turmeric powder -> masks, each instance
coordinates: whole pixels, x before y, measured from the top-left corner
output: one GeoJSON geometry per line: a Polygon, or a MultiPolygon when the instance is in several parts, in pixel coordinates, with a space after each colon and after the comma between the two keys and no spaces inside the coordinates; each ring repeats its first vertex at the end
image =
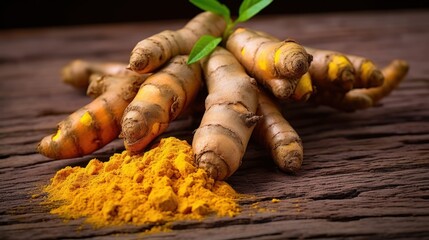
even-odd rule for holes
{"type": "Polygon", "coordinates": [[[67,167],[58,171],[49,184],[44,189],[47,193],[47,202],[55,202],[60,201],[61,205],[50,212],[69,219],[85,217],[87,222],[97,227],[128,224],[147,224],[162,225],[175,220],[200,219],[210,215],[227,216],[234,216],[241,211],[236,200],[237,194],[230,185],[222,181],[216,181],[203,170],[195,166],[192,148],[186,141],[171,137],[161,139],[159,145],[141,155],[129,155],[126,150],[121,153],[117,153],[110,157],[110,160],[104,163],[96,159],[91,160],[86,167],[67,167]]]}

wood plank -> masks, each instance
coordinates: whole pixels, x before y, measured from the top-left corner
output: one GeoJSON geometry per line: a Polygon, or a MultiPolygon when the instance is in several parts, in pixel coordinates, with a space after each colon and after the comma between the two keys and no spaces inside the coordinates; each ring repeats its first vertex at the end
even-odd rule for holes
{"type": "MultiPolygon", "coordinates": [[[[265,150],[251,141],[241,167],[228,181],[239,193],[254,195],[241,201],[243,212],[235,218],[210,217],[202,221],[184,221],[173,223],[173,231],[148,235],[144,239],[200,239],[203,235],[213,239],[281,239],[301,238],[324,239],[344,238],[353,239],[406,239],[429,238],[429,111],[427,100],[429,93],[429,61],[427,57],[429,37],[429,15],[427,10],[293,15],[279,15],[258,17],[244,25],[280,36],[293,37],[304,45],[358,54],[373,59],[380,67],[388,64],[393,58],[407,59],[411,67],[405,81],[376,107],[352,113],[344,113],[322,106],[316,107],[309,104],[292,104],[285,106],[285,115],[303,139],[305,154],[302,170],[294,176],[283,173],[276,168],[265,150]],[[274,198],[281,199],[279,203],[270,202],[274,198]]],[[[113,153],[123,150],[123,143],[118,139],[91,155],[80,158],[54,161],[37,154],[35,149],[39,140],[54,131],[57,123],[72,112],[90,101],[84,94],[62,83],[59,77],[60,68],[75,58],[106,61],[127,61],[132,47],[141,39],[166,29],[176,29],[183,25],[183,20],[162,22],[2,31],[0,37],[0,197],[0,239],[54,239],[79,238],[116,239],[120,237],[137,240],[152,225],[116,227],[94,229],[80,220],[64,221],[49,213],[49,208],[40,204],[43,198],[31,198],[60,169],[66,166],[85,166],[94,156],[104,161],[113,153]]],[[[185,118],[167,133],[190,141],[197,122],[192,125],[185,118]]]]}

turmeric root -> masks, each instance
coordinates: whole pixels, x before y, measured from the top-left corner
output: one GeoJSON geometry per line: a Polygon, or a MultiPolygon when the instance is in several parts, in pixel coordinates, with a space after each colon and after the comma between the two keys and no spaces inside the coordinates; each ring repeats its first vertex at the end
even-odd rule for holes
{"type": "MultiPolygon", "coordinates": [[[[328,90],[338,92],[346,92],[354,88],[373,87],[382,85],[383,80],[383,76],[372,61],[363,57],[345,54],[333,51],[323,50],[305,47],[306,51],[312,55],[313,59],[309,67],[309,71],[298,80],[296,88],[290,98],[296,101],[306,101],[314,93],[313,84],[322,90],[328,90]]],[[[267,33],[260,31],[253,31],[253,33],[272,41],[280,41],[279,39],[267,33]]]]}
{"type": "Polygon", "coordinates": [[[292,94],[301,76],[307,72],[312,61],[312,57],[303,47],[293,40],[289,40],[282,41],[249,29],[243,28],[238,28],[228,38],[226,44],[226,48],[233,54],[249,73],[249,74],[257,79],[262,85],[268,89],[278,98],[284,100],[288,99],[292,94]]]}
{"type": "Polygon", "coordinates": [[[370,97],[373,103],[373,105],[379,102],[383,98],[389,95],[402,81],[405,77],[408,72],[409,68],[409,64],[403,60],[398,59],[394,60],[387,66],[381,70],[383,76],[385,81],[381,86],[367,89],[354,90],[356,95],[358,93],[370,97]]]}
{"type": "Polygon", "coordinates": [[[353,88],[366,88],[377,87],[383,85],[384,77],[382,73],[376,66],[372,60],[359,56],[352,55],[346,54],[347,58],[351,61],[355,70],[355,80],[353,88]]]}
{"type": "Polygon", "coordinates": [[[204,74],[208,91],[208,95],[205,102],[205,111],[200,124],[193,137],[192,145],[198,166],[206,170],[212,178],[220,180],[225,179],[232,175],[239,167],[245,152],[253,129],[259,117],[255,115],[257,107],[258,92],[256,81],[247,75],[244,69],[232,54],[224,48],[217,47],[213,53],[200,61],[204,74]]]}
{"type": "Polygon", "coordinates": [[[188,55],[191,51],[194,44],[200,37],[204,35],[221,36],[225,30],[226,24],[224,18],[210,12],[204,12],[199,14],[189,21],[183,28],[176,31],[166,30],[145,39],[136,44],[131,54],[128,68],[139,73],[146,73],[151,72],[159,67],[173,57],[177,55],[188,55]]]}
{"type": "Polygon", "coordinates": [[[121,128],[120,123],[124,110],[134,97],[143,81],[146,79],[147,75],[131,75],[126,77],[112,76],[104,76],[95,74],[89,80],[90,84],[88,88],[89,95],[98,96],[95,100],[76,111],[59,123],[57,132],[42,139],[37,148],[42,155],[55,159],[61,159],[79,157],[89,154],[99,149],[118,137],[121,128]]]}
{"type": "Polygon", "coordinates": [[[197,63],[189,65],[186,62],[189,56],[183,55],[178,55],[170,60],[164,67],[149,77],[141,86],[133,101],[129,104],[125,110],[122,121],[122,131],[120,136],[124,138],[125,148],[132,154],[137,154],[143,151],[151,141],[166,130],[170,122],[174,120],[193,101],[202,85],[201,72],[201,68],[197,63]]]}
{"type": "Polygon", "coordinates": [[[404,78],[408,72],[409,66],[407,62],[403,60],[393,60],[392,62],[381,70],[384,80],[382,85],[378,87],[354,89],[344,94],[323,92],[316,94],[314,97],[317,103],[330,106],[337,109],[349,112],[367,108],[375,106],[381,99],[389,95],[399,84],[404,78]]]}
{"type": "Polygon", "coordinates": [[[306,50],[314,56],[314,60],[309,70],[313,80],[318,87],[324,90],[329,90],[345,92],[355,88],[368,88],[380,86],[382,85],[384,79],[382,73],[370,59],[364,57],[327,50],[323,50],[306,47],[306,50]]]}
{"type": "Polygon", "coordinates": [[[258,105],[258,109],[256,114],[262,116],[256,125],[252,137],[270,151],[270,154],[275,164],[283,171],[291,173],[296,173],[301,167],[303,160],[303,147],[300,138],[297,133],[283,116],[279,107],[269,95],[265,94],[263,90],[260,90],[258,105]]]}
{"type": "MultiPolygon", "coordinates": [[[[319,91],[318,95],[325,95],[325,98],[341,98],[345,91],[348,92],[349,86],[340,90],[337,88],[333,88],[329,86],[330,83],[324,83],[325,80],[335,80],[335,75],[331,76],[329,75],[333,72],[339,72],[338,70],[343,71],[344,78],[340,77],[336,80],[345,82],[349,84],[347,79],[351,70],[350,62],[352,64],[354,73],[355,73],[352,89],[363,88],[371,88],[383,85],[384,77],[382,73],[371,60],[363,57],[352,55],[343,55],[340,53],[329,51],[323,51],[327,54],[327,58],[332,57],[332,62],[328,63],[328,70],[325,74],[325,78],[317,74],[316,68],[320,69],[323,68],[321,65],[317,66],[317,59],[313,64],[313,69],[308,72],[301,77],[291,98],[296,101],[306,102],[314,92],[313,83],[314,81],[317,86],[319,91]],[[314,75],[310,76],[310,71],[314,75]]],[[[363,100],[361,104],[365,104],[363,100]]]]}
{"type": "Polygon", "coordinates": [[[307,72],[300,78],[294,91],[291,97],[292,100],[299,102],[306,102],[311,96],[314,92],[314,90],[312,80],[309,72],[307,72]]]}
{"type": "MultiPolygon", "coordinates": [[[[300,77],[297,82],[297,84],[294,90],[292,95],[290,97],[293,101],[302,102],[306,102],[314,92],[313,81],[312,83],[311,77],[309,72],[308,71],[300,77]]],[[[257,34],[273,41],[282,41],[274,36],[262,31],[256,31],[252,31],[257,34]]],[[[311,58],[312,60],[312,55],[311,58]]]]}
{"type": "Polygon", "coordinates": [[[338,52],[316,49],[306,47],[305,49],[313,56],[313,60],[309,69],[310,74],[313,82],[315,86],[319,89],[323,90],[327,90],[339,92],[346,92],[352,89],[354,85],[355,79],[355,70],[353,65],[351,61],[343,54],[338,52]]]}
{"type": "Polygon", "coordinates": [[[89,83],[89,79],[92,74],[110,75],[121,76],[129,76],[135,74],[134,72],[126,69],[127,65],[125,63],[109,62],[102,62],[88,61],[77,59],[64,66],[61,70],[61,74],[63,82],[71,85],[76,88],[81,89],[87,89],[89,83]]]}

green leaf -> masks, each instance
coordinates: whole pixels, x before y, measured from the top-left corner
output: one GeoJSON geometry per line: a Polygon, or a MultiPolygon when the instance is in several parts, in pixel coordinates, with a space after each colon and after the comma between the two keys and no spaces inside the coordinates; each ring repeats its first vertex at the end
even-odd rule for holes
{"type": "Polygon", "coordinates": [[[261,0],[243,0],[239,8],[239,15],[242,15],[245,10],[249,8],[256,3],[260,1],[261,0]]]}
{"type": "Polygon", "coordinates": [[[205,11],[209,11],[224,17],[227,23],[231,22],[230,10],[229,9],[226,5],[222,4],[217,0],[189,0],[192,4],[196,6],[205,11]]]}
{"type": "Polygon", "coordinates": [[[187,64],[191,64],[194,63],[208,55],[217,47],[222,40],[222,38],[220,37],[214,37],[210,35],[203,35],[195,44],[192,49],[188,59],[187,64]]]}
{"type": "Polygon", "coordinates": [[[273,2],[273,0],[244,0],[240,6],[239,11],[239,15],[236,21],[235,20],[236,23],[240,22],[244,22],[248,20],[254,16],[258,13],[263,9],[273,2]]]}

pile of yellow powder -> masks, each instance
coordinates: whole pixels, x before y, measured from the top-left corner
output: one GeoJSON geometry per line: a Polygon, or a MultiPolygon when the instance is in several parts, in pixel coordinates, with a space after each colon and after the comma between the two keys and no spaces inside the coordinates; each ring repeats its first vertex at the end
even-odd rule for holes
{"type": "Polygon", "coordinates": [[[226,182],[210,179],[204,170],[196,167],[191,146],[186,142],[173,137],[161,139],[158,146],[141,155],[129,156],[127,151],[112,156],[108,162],[102,162],[96,159],[91,160],[85,168],[79,167],[67,167],[57,172],[45,189],[49,203],[50,201],[61,204],[50,212],[69,219],[85,217],[88,223],[101,226],[129,224],[166,223],[178,220],[195,219],[201,219],[208,215],[227,216],[233,216],[239,213],[239,206],[236,201],[238,194],[226,182]]]}

